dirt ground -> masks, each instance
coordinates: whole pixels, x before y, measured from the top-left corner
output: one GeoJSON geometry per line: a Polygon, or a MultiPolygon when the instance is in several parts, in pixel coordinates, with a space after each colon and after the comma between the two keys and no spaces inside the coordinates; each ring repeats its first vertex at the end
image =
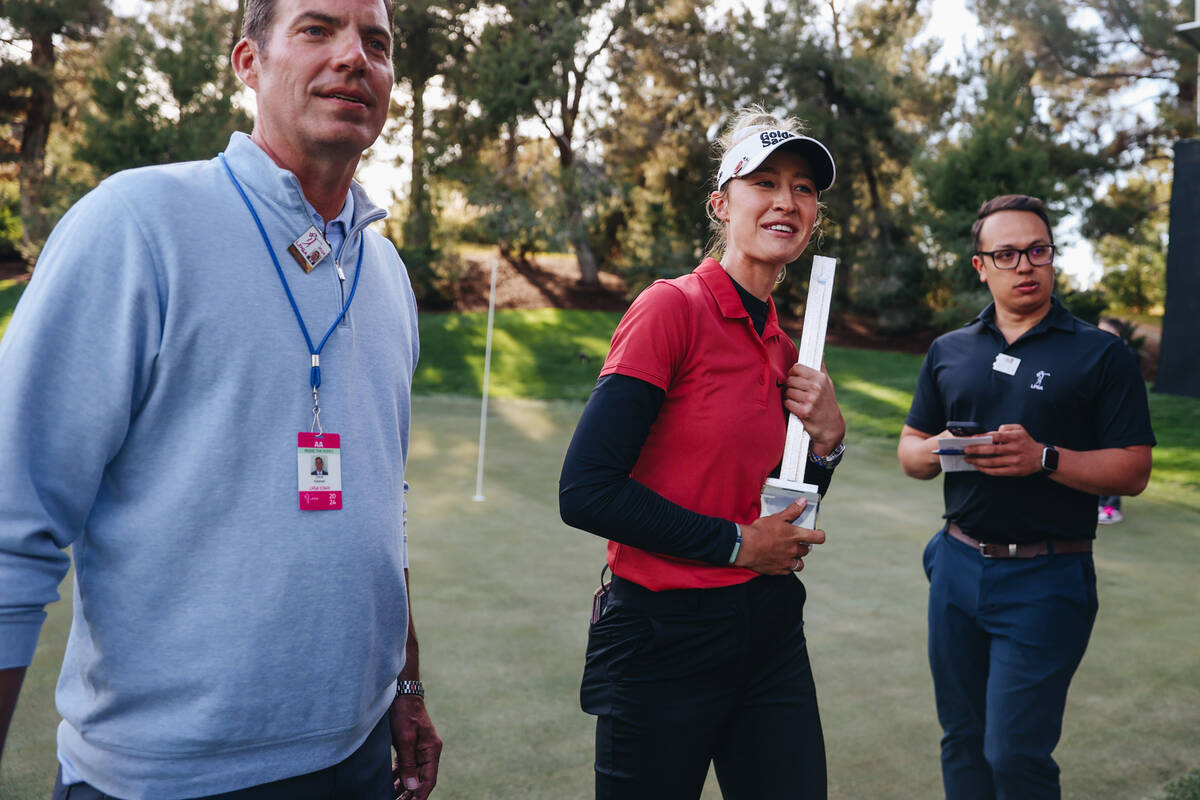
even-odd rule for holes
{"type": "Polygon", "coordinates": [[[0,280],[6,280],[14,278],[20,278],[27,279],[28,273],[25,263],[21,261],[8,261],[0,260],[0,280]]]}
{"type": "Polygon", "coordinates": [[[586,287],[579,284],[579,273],[573,257],[558,255],[538,255],[524,263],[514,264],[502,258],[497,253],[473,254],[465,257],[468,272],[455,286],[452,311],[487,311],[492,267],[496,266],[496,309],[544,308],[548,307],[619,311],[627,307],[624,281],[615,273],[601,272],[599,286],[586,287]]]}

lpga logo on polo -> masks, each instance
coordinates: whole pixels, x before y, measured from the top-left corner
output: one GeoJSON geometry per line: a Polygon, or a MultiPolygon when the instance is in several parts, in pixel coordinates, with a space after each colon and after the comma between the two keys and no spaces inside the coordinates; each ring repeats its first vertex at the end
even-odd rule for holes
{"type": "Polygon", "coordinates": [[[1043,382],[1045,378],[1050,376],[1051,372],[1040,370],[1035,373],[1037,379],[1029,388],[1037,390],[1044,390],[1043,382]]]}
{"type": "Polygon", "coordinates": [[[786,131],[776,130],[770,130],[759,133],[760,144],[764,147],[770,147],[778,143],[789,139],[796,138],[795,134],[786,131]]]}

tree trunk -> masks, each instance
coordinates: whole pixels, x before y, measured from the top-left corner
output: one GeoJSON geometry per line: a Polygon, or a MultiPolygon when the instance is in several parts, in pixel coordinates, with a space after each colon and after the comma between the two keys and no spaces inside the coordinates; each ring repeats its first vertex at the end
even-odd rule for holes
{"type": "Polygon", "coordinates": [[[1178,101],[1180,113],[1179,132],[1181,139],[1194,138],[1200,130],[1200,107],[1197,96],[1197,86],[1200,81],[1200,68],[1194,60],[1191,64],[1182,63],[1177,75],[1176,84],[1178,101]]]}
{"type": "Polygon", "coordinates": [[[52,36],[48,33],[31,37],[32,48],[30,65],[45,78],[34,82],[26,108],[20,151],[19,177],[20,195],[20,211],[23,225],[22,254],[32,262],[36,257],[48,233],[43,194],[45,182],[45,157],[51,122],[55,112],[53,81],[55,58],[52,36]]]}
{"type": "Polygon", "coordinates": [[[423,97],[426,81],[414,79],[412,83],[413,96],[411,117],[412,133],[412,175],[410,195],[410,209],[404,228],[404,247],[409,248],[424,248],[430,246],[431,228],[431,217],[429,197],[426,185],[425,154],[424,148],[425,132],[424,106],[423,97]]]}
{"type": "Polygon", "coordinates": [[[863,156],[864,176],[867,181],[871,207],[876,227],[876,236],[886,250],[891,250],[893,246],[893,236],[891,222],[887,211],[884,207],[880,197],[875,167],[869,152],[865,152],[863,156]]]}
{"type": "Polygon", "coordinates": [[[563,194],[564,207],[566,211],[567,237],[576,256],[580,272],[580,283],[586,286],[595,286],[599,284],[598,266],[587,235],[578,183],[578,174],[574,162],[574,152],[560,143],[561,186],[563,194]]]}

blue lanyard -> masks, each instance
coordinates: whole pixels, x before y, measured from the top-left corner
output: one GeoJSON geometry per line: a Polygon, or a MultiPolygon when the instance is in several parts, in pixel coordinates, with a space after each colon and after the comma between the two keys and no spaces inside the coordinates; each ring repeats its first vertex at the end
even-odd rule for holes
{"type": "Polygon", "coordinates": [[[319,345],[314,347],[309,333],[264,227],[250,200],[228,165],[223,152],[217,155],[229,177],[251,214],[278,275],[310,352],[311,358],[310,381],[314,398],[314,425],[319,427],[319,410],[317,406],[318,389],[321,383],[319,356],[327,341],[347,312],[353,300],[361,272],[364,256],[365,244],[360,233],[360,244],[356,270],[350,292],[341,311],[321,340],[319,345]]]}

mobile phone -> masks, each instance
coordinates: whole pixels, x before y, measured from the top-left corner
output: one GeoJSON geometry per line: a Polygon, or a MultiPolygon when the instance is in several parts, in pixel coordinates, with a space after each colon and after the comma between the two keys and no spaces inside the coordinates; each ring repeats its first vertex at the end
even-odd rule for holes
{"type": "Polygon", "coordinates": [[[965,437],[974,436],[984,432],[984,427],[977,422],[971,421],[948,421],[947,428],[954,436],[965,437]]]}

